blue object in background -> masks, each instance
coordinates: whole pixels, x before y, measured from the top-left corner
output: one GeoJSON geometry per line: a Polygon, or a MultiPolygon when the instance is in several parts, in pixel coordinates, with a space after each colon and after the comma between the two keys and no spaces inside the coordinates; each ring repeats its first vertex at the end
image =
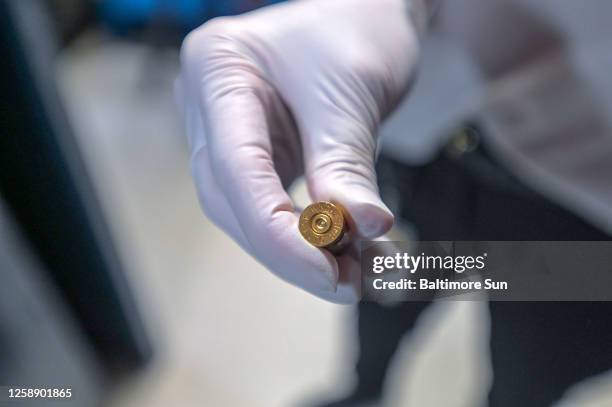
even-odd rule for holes
{"type": "Polygon", "coordinates": [[[100,11],[101,19],[119,34],[128,32],[132,29],[145,26],[155,21],[161,21],[173,25],[182,30],[187,31],[196,27],[208,19],[219,16],[239,14],[266,5],[280,2],[285,0],[100,0],[100,11]]]}
{"type": "Polygon", "coordinates": [[[238,14],[245,12],[267,5],[281,2],[285,0],[220,0],[214,1],[215,0],[209,2],[211,7],[212,14],[215,16],[231,15],[238,14]]]}

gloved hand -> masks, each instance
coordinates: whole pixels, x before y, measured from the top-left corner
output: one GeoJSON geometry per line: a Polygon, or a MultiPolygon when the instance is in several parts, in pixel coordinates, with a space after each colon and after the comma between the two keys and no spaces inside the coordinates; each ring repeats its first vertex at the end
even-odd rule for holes
{"type": "Polygon", "coordinates": [[[312,200],[333,200],[342,204],[352,216],[351,231],[356,238],[373,239],[383,234],[393,225],[393,216],[380,199],[374,166],[377,143],[377,126],[405,91],[413,75],[418,57],[417,31],[405,0],[302,0],[268,7],[240,16],[212,20],[190,34],[184,43],[181,55],[182,72],[176,83],[176,95],[187,120],[187,131],[192,151],[192,170],[203,211],[247,251],[279,277],[320,297],[338,303],[355,303],[359,297],[359,266],[354,250],[337,257],[327,251],[313,247],[302,238],[297,227],[299,215],[286,190],[294,179],[304,173],[312,200]]]}

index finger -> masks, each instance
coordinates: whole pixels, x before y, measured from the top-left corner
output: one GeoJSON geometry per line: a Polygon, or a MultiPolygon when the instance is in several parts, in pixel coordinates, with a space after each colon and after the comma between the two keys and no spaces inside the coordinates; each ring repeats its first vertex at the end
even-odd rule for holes
{"type": "Polygon", "coordinates": [[[212,51],[207,51],[207,60],[199,55],[191,66],[190,82],[196,85],[205,125],[211,169],[234,214],[253,250],[253,255],[279,277],[316,295],[335,292],[338,276],[338,267],[333,255],[308,245],[300,236],[297,225],[298,218],[291,200],[284,188],[274,166],[268,123],[270,104],[266,94],[268,84],[257,74],[257,70],[232,42],[226,39],[212,46],[212,51]]]}

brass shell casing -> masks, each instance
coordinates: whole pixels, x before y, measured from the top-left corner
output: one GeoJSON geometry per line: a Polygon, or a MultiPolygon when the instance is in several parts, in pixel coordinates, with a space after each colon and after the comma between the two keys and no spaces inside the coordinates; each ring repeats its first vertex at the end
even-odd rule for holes
{"type": "Polygon", "coordinates": [[[312,204],[305,208],[300,217],[299,222],[299,229],[302,236],[311,244],[316,247],[328,249],[334,251],[339,249],[347,230],[346,212],[339,204],[325,201],[321,201],[312,204]]]}

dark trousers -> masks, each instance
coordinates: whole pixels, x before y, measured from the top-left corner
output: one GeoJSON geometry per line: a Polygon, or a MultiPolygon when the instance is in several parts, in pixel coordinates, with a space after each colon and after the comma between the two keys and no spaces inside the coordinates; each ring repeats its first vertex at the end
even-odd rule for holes
{"type": "MultiPolygon", "coordinates": [[[[379,176],[383,197],[403,197],[390,203],[396,212],[415,226],[420,240],[559,240],[577,241],[610,240],[610,236],[529,189],[498,164],[481,145],[474,151],[462,154],[445,151],[430,164],[412,168],[383,157],[379,163],[379,176]]],[[[612,368],[612,303],[596,302],[491,302],[491,353],[494,375],[489,401],[491,407],[548,406],[561,398],[565,390],[574,383],[612,368]]],[[[401,339],[409,332],[428,303],[407,302],[395,308],[385,308],[373,303],[360,303],[358,310],[360,354],[356,368],[359,382],[356,398],[374,398],[380,395],[385,373],[401,339]]]]}

